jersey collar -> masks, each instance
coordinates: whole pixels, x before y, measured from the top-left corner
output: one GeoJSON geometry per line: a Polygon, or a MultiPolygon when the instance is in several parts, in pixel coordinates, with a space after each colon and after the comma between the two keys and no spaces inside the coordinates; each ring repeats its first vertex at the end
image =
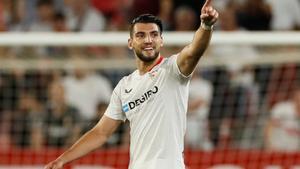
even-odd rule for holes
{"type": "Polygon", "coordinates": [[[154,67],[158,65],[163,61],[163,57],[161,56],[159,56],[159,58],[155,64],[150,68],[148,72],[150,72],[154,67]]]}

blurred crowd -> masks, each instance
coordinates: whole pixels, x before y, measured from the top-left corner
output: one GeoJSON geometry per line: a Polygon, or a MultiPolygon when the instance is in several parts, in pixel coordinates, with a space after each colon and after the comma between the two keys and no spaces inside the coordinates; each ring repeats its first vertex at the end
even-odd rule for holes
{"type": "MultiPolygon", "coordinates": [[[[246,66],[236,70],[230,70],[226,67],[218,67],[200,68],[194,72],[190,87],[190,92],[187,116],[187,130],[185,144],[188,148],[207,151],[218,149],[238,148],[247,149],[263,149],[275,151],[300,151],[300,64],[289,64],[254,66],[246,66]]],[[[0,149],[3,150],[15,147],[39,150],[47,147],[63,148],[70,145],[83,134],[94,126],[103,115],[109,102],[112,89],[121,78],[133,70],[106,71],[94,70],[87,68],[80,68],[73,65],[73,69],[63,70],[0,70],[0,149]]],[[[128,124],[124,123],[116,131],[103,148],[114,147],[128,148],[129,140],[129,129],[128,124]]],[[[81,62],[83,58],[76,58],[74,64],[81,62]]]]}
{"type": "MultiPolygon", "coordinates": [[[[165,30],[176,31],[187,30],[195,30],[199,23],[199,16],[204,0],[195,1],[191,0],[155,0],[151,1],[143,0],[113,0],[109,1],[99,0],[2,0],[0,3],[0,19],[1,31],[44,31],[65,32],[69,31],[74,32],[90,32],[120,30],[127,30],[129,22],[135,17],[143,13],[150,13],[159,16],[163,21],[165,26],[165,30]]],[[[237,29],[254,30],[294,30],[300,27],[300,4],[299,0],[289,0],[285,1],[277,0],[218,0],[213,1],[214,5],[220,12],[221,19],[226,21],[229,17],[237,23],[237,29]]],[[[230,30],[235,28],[226,28],[221,26],[218,29],[230,30]]],[[[229,21],[226,25],[231,25],[233,21],[229,21]]]]}
{"type": "MultiPolygon", "coordinates": [[[[2,0],[0,3],[0,31],[5,32],[88,32],[111,31],[127,31],[130,21],[135,17],[142,13],[151,13],[159,16],[162,20],[166,31],[192,31],[198,28],[200,22],[199,17],[204,0],[200,0],[196,1],[192,0],[154,0],[150,1],[146,0],[112,0],[108,1],[100,0],[2,0]]],[[[218,23],[215,27],[216,30],[229,31],[286,31],[299,30],[300,24],[300,0],[218,0],[213,1],[214,5],[220,13],[220,18],[218,23]]],[[[118,57],[116,58],[131,56],[126,48],[114,47],[106,48],[104,47],[94,46],[89,48],[79,49],[60,47],[50,47],[34,49],[30,48],[25,48],[1,49],[0,51],[1,57],[6,56],[17,56],[22,57],[37,56],[64,57],[82,53],[86,55],[97,57],[118,57]]]]}
{"type": "MultiPolygon", "coordinates": [[[[273,151],[300,151],[300,65],[296,63],[258,66],[244,65],[236,61],[235,57],[243,57],[244,62],[249,62],[260,57],[259,53],[262,49],[246,45],[224,45],[216,45],[207,51],[208,55],[222,59],[225,63],[224,67],[202,68],[195,71],[190,86],[190,94],[187,118],[186,146],[190,148],[210,151],[217,148],[250,148],[265,149],[273,151]]],[[[95,125],[104,112],[108,104],[112,90],[121,77],[133,70],[127,70],[103,71],[77,67],[76,64],[81,62],[89,56],[104,58],[115,57],[134,57],[125,47],[109,47],[93,46],[91,47],[20,47],[0,48],[0,57],[27,58],[34,56],[45,58],[52,57],[65,58],[72,57],[72,65],[67,66],[71,69],[57,70],[36,69],[32,70],[18,69],[0,69],[0,149],[4,150],[13,147],[40,149],[47,147],[63,148],[70,145],[84,133],[95,125]]],[[[199,25],[199,16],[204,0],[112,0],[108,1],[100,0],[0,0],[0,30],[4,32],[88,32],[111,31],[127,31],[129,20],[142,13],[150,13],[160,16],[167,31],[194,31],[199,25]]],[[[220,13],[220,19],[214,29],[225,31],[275,31],[282,30],[286,31],[299,30],[300,26],[300,0],[214,0],[213,3],[220,13]]],[[[127,148],[129,143],[129,129],[126,123],[121,126],[104,147],[118,146],[127,148]]],[[[174,53],[182,47],[170,47],[163,52],[167,53],[174,53]]],[[[293,51],[294,47],[288,47],[288,51],[293,51]]]]}
{"type": "MultiPolygon", "coordinates": [[[[0,72],[0,148],[4,150],[13,147],[40,149],[47,147],[63,147],[68,146],[96,124],[103,115],[110,100],[113,85],[112,80],[98,72],[92,70],[73,67],[75,69],[66,70],[43,71],[37,70],[30,71],[22,70],[10,71],[8,70],[0,72]]],[[[108,142],[105,147],[112,145],[120,145],[122,138],[124,138],[123,145],[128,146],[128,130],[125,130],[125,123],[108,142]]],[[[80,59],[75,61],[80,63],[80,59]]]]}

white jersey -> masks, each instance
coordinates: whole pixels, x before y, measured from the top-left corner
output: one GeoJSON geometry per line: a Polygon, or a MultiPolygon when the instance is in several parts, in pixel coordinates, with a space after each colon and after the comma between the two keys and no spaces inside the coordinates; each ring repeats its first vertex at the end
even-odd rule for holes
{"type": "Polygon", "coordinates": [[[113,92],[110,103],[104,115],[116,120],[129,120],[130,124],[130,160],[129,169],[184,169],[183,151],[184,145],[184,137],[186,126],[186,118],[188,95],[188,87],[190,80],[190,76],[185,76],[181,74],[176,62],[178,55],[174,55],[169,58],[164,59],[150,71],[144,75],[140,75],[138,70],[123,78],[116,87],[113,92]]]}
{"type": "Polygon", "coordinates": [[[282,151],[299,151],[300,145],[300,127],[298,119],[297,111],[294,103],[290,101],[285,101],[287,102],[283,102],[277,103],[271,111],[271,118],[276,121],[276,125],[275,126],[271,131],[272,131],[270,135],[271,147],[273,150],[282,151]]]}

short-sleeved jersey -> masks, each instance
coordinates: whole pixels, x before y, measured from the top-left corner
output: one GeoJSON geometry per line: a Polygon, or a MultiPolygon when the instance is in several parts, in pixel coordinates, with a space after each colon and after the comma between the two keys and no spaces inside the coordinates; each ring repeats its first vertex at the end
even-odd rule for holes
{"type": "Polygon", "coordinates": [[[284,102],[280,102],[274,105],[274,106],[271,111],[271,119],[275,121],[276,125],[274,127],[271,131],[270,137],[271,148],[278,151],[288,151],[290,152],[295,151],[299,151],[300,147],[300,137],[299,132],[300,134],[299,116],[298,118],[296,107],[294,103],[290,101],[286,101],[284,102]]]}
{"type": "Polygon", "coordinates": [[[183,151],[184,145],[184,137],[186,126],[186,118],[188,95],[188,87],[190,80],[190,76],[184,76],[179,69],[176,60],[178,55],[174,55],[168,58],[165,58],[149,72],[141,76],[138,70],[123,78],[114,89],[109,106],[105,113],[106,116],[116,120],[129,120],[130,124],[130,160],[129,169],[184,169],[183,151]]]}

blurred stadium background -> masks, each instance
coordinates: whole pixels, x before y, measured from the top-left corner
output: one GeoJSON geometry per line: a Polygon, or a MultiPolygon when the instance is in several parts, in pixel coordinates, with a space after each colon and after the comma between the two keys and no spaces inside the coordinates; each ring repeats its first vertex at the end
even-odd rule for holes
{"type": "MultiPolygon", "coordinates": [[[[162,55],[166,57],[177,52],[192,40],[193,32],[199,25],[199,13],[204,0],[155,0],[151,1],[143,0],[1,0],[0,4],[0,88],[0,169],[42,169],[44,164],[54,159],[86,131],[92,127],[103,114],[113,88],[121,78],[135,69],[134,55],[127,49],[128,23],[133,17],[143,13],[152,13],[160,16],[164,22],[165,28],[163,35],[165,43],[162,55]]],[[[209,168],[234,169],[296,169],[300,167],[300,0],[213,0],[214,4],[220,13],[220,18],[216,26],[211,45],[201,60],[192,80],[189,104],[186,140],[185,161],[189,169],[205,169],[209,168]]],[[[126,169],[128,164],[128,147],[129,143],[128,126],[125,122],[109,140],[107,144],[95,152],[66,166],[70,169],[126,169]]]]}

